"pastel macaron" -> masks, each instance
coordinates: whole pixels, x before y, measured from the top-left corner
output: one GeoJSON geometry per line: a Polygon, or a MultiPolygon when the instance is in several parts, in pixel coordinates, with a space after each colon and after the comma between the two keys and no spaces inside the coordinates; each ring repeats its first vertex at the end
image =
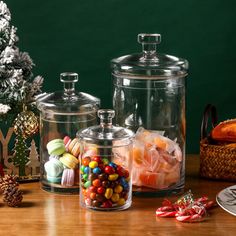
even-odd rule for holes
{"type": "Polygon", "coordinates": [[[63,139],[64,144],[66,148],[67,151],[68,149],[68,147],[72,140],[71,139],[69,136],[65,136],[63,139]]]}
{"type": "Polygon", "coordinates": [[[60,156],[56,155],[50,155],[49,158],[49,160],[54,159],[55,159],[59,160],[60,156]]]}
{"type": "Polygon", "coordinates": [[[77,165],[79,162],[77,158],[71,154],[69,153],[64,153],[62,157],[59,159],[61,163],[62,161],[63,165],[70,169],[75,169],[77,165]]]}
{"type": "Polygon", "coordinates": [[[47,175],[47,178],[48,182],[55,183],[60,183],[62,178],[61,176],[55,177],[54,177],[47,175]]]}
{"type": "Polygon", "coordinates": [[[62,163],[62,162],[55,158],[52,158],[44,164],[44,166],[45,170],[50,177],[57,177],[61,175],[64,169],[64,167],[62,163]]]}
{"type": "Polygon", "coordinates": [[[65,168],[62,175],[61,184],[63,186],[72,186],[74,185],[75,177],[75,173],[74,169],[71,169],[65,168]]]}
{"type": "Polygon", "coordinates": [[[47,148],[49,155],[62,155],[66,150],[64,143],[62,139],[55,139],[51,140],[49,143],[48,141],[47,148]]]}
{"type": "Polygon", "coordinates": [[[70,143],[68,146],[68,152],[72,154],[73,156],[78,157],[80,153],[80,143],[78,139],[79,138],[74,138],[70,143]]]}

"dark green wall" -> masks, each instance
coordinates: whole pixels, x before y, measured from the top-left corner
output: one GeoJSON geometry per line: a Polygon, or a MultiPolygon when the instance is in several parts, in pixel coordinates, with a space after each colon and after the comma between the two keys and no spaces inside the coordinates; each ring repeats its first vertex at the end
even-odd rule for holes
{"type": "Polygon", "coordinates": [[[159,51],[188,59],[190,64],[187,93],[187,153],[197,153],[199,149],[199,137],[202,112],[206,103],[214,103],[218,108],[221,120],[236,117],[235,101],[236,97],[236,78],[235,74],[236,62],[236,0],[116,0],[44,0],[40,1],[26,0],[6,0],[12,14],[12,23],[18,28],[19,46],[21,50],[29,52],[36,65],[34,75],[41,74],[45,77],[44,91],[60,90],[59,73],[65,71],[74,71],[79,73],[80,79],[78,88],[82,91],[88,92],[101,98],[103,107],[111,107],[111,95],[110,60],[115,57],[139,51],[140,47],[136,42],[136,35],[141,32],[154,32],[162,34],[162,43],[159,47],[159,51]]]}

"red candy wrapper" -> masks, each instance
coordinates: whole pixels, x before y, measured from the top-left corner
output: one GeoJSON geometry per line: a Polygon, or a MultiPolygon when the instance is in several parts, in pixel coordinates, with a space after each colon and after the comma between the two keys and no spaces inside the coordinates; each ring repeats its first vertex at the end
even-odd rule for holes
{"type": "Polygon", "coordinates": [[[156,211],[156,216],[159,217],[175,217],[177,221],[184,222],[190,222],[190,223],[203,221],[207,215],[207,210],[211,208],[215,205],[215,201],[211,201],[207,196],[204,196],[200,198],[194,199],[193,196],[192,192],[190,190],[182,196],[175,202],[173,203],[167,199],[163,200],[162,207],[159,207],[156,211]]]}

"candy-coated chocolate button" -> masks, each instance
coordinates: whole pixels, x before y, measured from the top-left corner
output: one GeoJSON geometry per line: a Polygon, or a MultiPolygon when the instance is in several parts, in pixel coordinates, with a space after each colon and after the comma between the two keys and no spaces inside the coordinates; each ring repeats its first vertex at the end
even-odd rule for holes
{"type": "Polygon", "coordinates": [[[110,181],[110,188],[115,188],[119,183],[117,180],[115,181],[110,181]]]}
{"type": "Polygon", "coordinates": [[[90,170],[90,167],[86,166],[85,165],[84,172],[84,173],[89,174],[90,170]]]}
{"type": "Polygon", "coordinates": [[[92,206],[95,207],[100,207],[101,206],[101,202],[100,202],[97,200],[93,200],[92,202],[92,206]]]}
{"type": "Polygon", "coordinates": [[[97,191],[97,187],[96,187],[92,185],[92,187],[91,185],[88,189],[89,192],[93,192],[96,193],[97,191]]]}
{"type": "Polygon", "coordinates": [[[123,187],[126,191],[129,187],[129,184],[127,183],[125,184],[123,184],[123,187]]]}
{"type": "Polygon", "coordinates": [[[104,195],[107,199],[110,199],[113,193],[113,189],[111,188],[107,188],[104,195]]]}
{"type": "Polygon", "coordinates": [[[96,198],[96,193],[92,192],[91,192],[89,197],[91,198],[89,199],[95,200],[96,198]]]}
{"type": "Polygon", "coordinates": [[[120,178],[121,185],[127,184],[127,182],[125,178],[123,177],[120,178]]]}
{"type": "Polygon", "coordinates": [[[88,177],[88,174],[83,174],[82,178],[87,181],[88,177]]]}
{"type": "Polygon", "coordinates": [[[103,163],[99,163],[98,166],[102,171],[104,171],[105,165],[103,163]]]}
{"type": "Polygon", "coordinates": [[[111,195],[111,199],[113,202],[117,202],[119,199],[119,194],[117,193],[113,193],[112,197],[111,195]]]}
{"type": "Polygon", "coordinates": [[[108,165],[108,166],[105,167],[105,173],[110,174],[114,174],[115,173],[115,169],[112,167],[108,165]]]}
{"type": "Polygon", "coordinates": [[[102,173],[98,175],[98,178],[102,181],[107,180],[108,176],[107,174],[103,173],[102,173]]]}
{"type": "Polygon", "coordinates": [[[80,173],[83,174],[84,174],[84,170],[85,166],[83,165],[81,165],[80,169],[80,173]]]}
{"type": "Polygon", "coordinates": [[[97,179],[97,175],[93,173],[89,174],[89,180],[93,181],[93,180],[97,179]]]}
{"type": "Polygon", "coordinates": [[[125,174],[125,169],[123,167],[119,166],[118,165],[116,171],[119,176],[124,176],[125,174]]]}
{"type": "Polygon", "coordinates": [[[109,160],[107,158],[103,158],[102,161],[104,165],[108,165],[109,164],[109,160]]]}
{"type": "Polygon", "coordinates": [[[120,176],[117,174],[111,174],[108,176],[108,180],[113,181],[114,181],[120,176]]]}
{"type": "Polygon", "coordinates": [[[112,202],[109,200],[108,200],[104,202],[103,205],[104,208],[111,208],[112,206],[112,202]]]}
{"type": "Polygon", "coordinates": [[[84,187],[87,188],[91,186],[91,181],[87,181],[84,183],[84,187]]]}
{"type": "Polygon", "coordinates": [[[101,185],[101,181],[98,179],[96,179],[92,181],[93,186],[98,187],[102,186],[101,185]]]}
{"type": "Polygon", "coordinates": [[[103,182],[102,180],[102,185],[105,189],[106,188],[110,187],[110,182],[108,180],[104,180],[103,182]]]}
{"type": "Polygon", "coordinates": [[[130,171],[126,170],[124,172],[124,177],[127,178],[129,177],[129,172],[130,171]]]}
{"type": "Polygon", "coordinates": [[[96,156],[92,158],[92,160],[98,162],[96,163],[101,163],[102,162],[102,158],[98,156],[96,156]]]}
{"type": "Polygon", "coordinates": [[[124,198],[120,198],[117,203],[120,207],[121,206],[124,205],[126,201],[125,200],[124,198]]]}
{"type": "Polygon", "coordinates": [[[123,187],[121,185],[117,185],[114,190],[115,193],[121,193],[123,191],[123,187]]]}
{"type": "Polygon", "coordinates": [[[82,159],[82,165],[87,166],[88,166],[91,160],[91,158],[90,157],[86,157],[82,159]]]}
{"type": "Polygon", "coordinates": [[[124,191],[120,193],[120,198],[124,198],[126,201],[128,198],[128,192],[124,191]]]}
{"type": "Polygon", "coordinates": [[[98,163],[96,161],[92,161],[89,163],[89,167],[93,169],[94,168],[98,166],[98,163]]]}
{"type": "Polygon", "coordinates": [[[93,173],[96,174],[100,174],[101,173],[101,169],[98,167],[96,167],[93,169],[93,173]]]}
{"type": "Polygon", "coordinates": [[[106,199],[104,195],[100,194],[96,194],[96,198],[99,202],[103,202],[107,200],[106,199]]]}
{"type": "Polygon", "coordinates": [[[128,177],[125,179],[128,183],[130,181],[130,177],[128,177]]]}
{"type": "Polygon", "coordinates": [[[111,163],[107,164],[115,169],[117,168],[117,165],[113,162],[109,162],[111,163]]]}
{"type": "Polygon", "coordinates": [[[101,194],[105,193],[105,188],[101,186],[97,188],[97,193],[101,194]]]}

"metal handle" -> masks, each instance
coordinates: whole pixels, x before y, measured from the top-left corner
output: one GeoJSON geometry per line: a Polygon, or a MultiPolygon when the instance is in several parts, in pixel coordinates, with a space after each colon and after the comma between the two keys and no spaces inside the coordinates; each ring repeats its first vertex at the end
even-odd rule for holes
{"type": "Polygon", "coordinates": [[[211,124],[213,129],[216,126],[217,122],[217,114],[216,107],[214,105],[210,104],[208,104],[205,108],[204,110],[203,117],[201,125],[201,139],[202,139],[206,138],[208,134],[207,131],[209,119],[210,115],[211,117],[211,124]]]}

